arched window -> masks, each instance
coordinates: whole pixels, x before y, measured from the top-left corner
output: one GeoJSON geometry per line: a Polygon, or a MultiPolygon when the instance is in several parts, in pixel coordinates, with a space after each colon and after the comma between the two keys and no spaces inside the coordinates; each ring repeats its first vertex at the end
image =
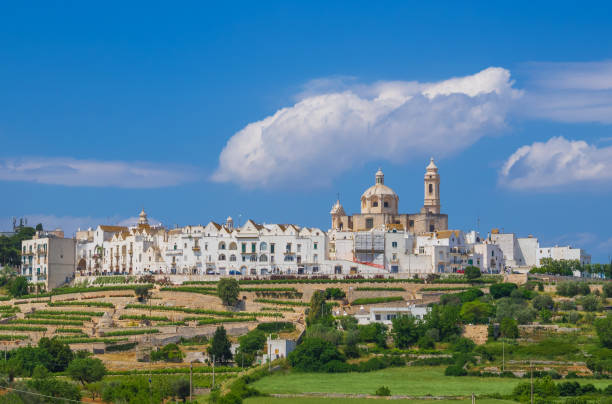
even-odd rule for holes
{"type": "Polygon", "coordinates": [[[264,254],[262,254],[259,259],[260,262],[267,262],[268,260],[267,256],[264,254]]]}
{"type": "Polygon", "coordinates": [[[250,261],[253,262],[257,262],[257,256],[255,255],[251,255],[250,257],[250,261]]]}
{"type": "Polygon", "coordinates": [[[219,261],[225,261],[226,259],[225,255],[224,254],[220,254],[218,258],[219,261]]]}
{"type": "Polygon", "coordinates": [[[313,257],[313,261],[317,262],[318,260],[318,254],[314,254],[313,257]]]}
{"type": "Polygon", "coordinates": [[[226,246],[224,242],[220,242],[219,245],[219,250],[225,250],[226,248],[226,246]]]}
{"type": "Polygon", "coordinates": [[[429,194],[432,194],[433,192],[433,184],[429,184],[429,194]]]}
{"type": "Polygon", "coordinates": [[[267,243],[265,242],[261,242],[260,245],[260,251],[266,251],[267,249],[267,243]]]}
{"type": "Polygon", "coordinates": [[[237,244],[235,242],[231,242],[229,245],[229,250],[237,250],[237,244]]]}
{"type": "Polygon", "coordinates": [[[233,253],[231,256],[230,254],[230,262],[234,262],[236,261],[236,257],[233,253]]]}

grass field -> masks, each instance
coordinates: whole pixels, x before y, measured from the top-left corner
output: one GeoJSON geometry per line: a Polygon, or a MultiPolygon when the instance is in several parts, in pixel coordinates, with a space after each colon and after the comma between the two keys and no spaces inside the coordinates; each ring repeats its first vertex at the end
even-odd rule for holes
{"type": "MultiPolygon", "coordinates": [[[[424,396],[428,395],[439,396],[466,396],[472,393],[478,394],[490,394],[494,393],[509,394],[517,384],[525,379],[500,378],[462,377],[444,376],[444,367],[418,367],[390,368],[374,372],[360,373],[329,374],[325,373],[290,373],[278,374],[266,377],[255,383],[254,387],[265,393],[285,393],[294,394],[311,392],[334,393],[373,394],[377,388],[384,385],[390,388],[392,395],[424,396]]],[[[610,384],[610,380],[579,379],[580,384],[593,383],[597,388],[605,387],[610,384]]]]}
{"type": "MultiPolygon", "coordinates": [[[[386,397],[367,399],[369,398],[329,398],[307,397],[290,397],[286,398],[264,397],[255,397],[244,400],[244,404],[332,404],[372,404],[381,403],[381,400],[386,400],[386,397]]],[[[394,399],[391,403],[406,404],[470,404],[472,399],[456,400],[422,400],[394,399]]],[[[513,401],[489,399],[479,399],[477,404],[517,404],[513,401]]]]}

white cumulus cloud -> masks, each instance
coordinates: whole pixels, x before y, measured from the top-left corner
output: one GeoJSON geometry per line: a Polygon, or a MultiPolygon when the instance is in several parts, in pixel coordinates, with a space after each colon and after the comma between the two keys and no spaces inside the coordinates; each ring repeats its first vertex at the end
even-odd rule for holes
{"type": "Polygon", "coordinates": [[[406,82],[377,82],[369,85],[345,84],[336,80],[315,82],[296,104],[279,110],[272,115],[248,125],[230,138],[219,157],[219,164],[211,179],[220,182],[232,182],[247,187],[273,186],[277,185],[312,186],[324,185],[351,167],[370,161],[390,160],[398,163],[414,157],[422,158],[430,155],[443,156],[466,148],[487,134],[492,134],[504,128],[508,109],[521,92],[513,88],[509,70],[492,67],[473,75],[432,83],[406,82]],[[342,89],[324,91],[325,86],[330,84],[342,89]]]}
{"type": "Polygon", "coordinates": [[[554,137],[545,142],[538,142],[520,147],[508,159],[500,172],[499,178],[500,184],[509,188],[523,190],[542,190],[561,189],[568,186],[577,187],[588,186],[601,183],[612,184],[612,147],[605,147],[599,148],[584,141],[574,141],[559,137],[554,137]]]}
{"type": "Polygon", "coordinates": [[[172,186],[195,180],[197,177],[190,168],[140,162],[81,160],[71,158],[26,157],[22,158],[0,159],[0,180],[11,181],[24,181],[55,185],[101,187],[139,188],[152,188],[172,186]]]}

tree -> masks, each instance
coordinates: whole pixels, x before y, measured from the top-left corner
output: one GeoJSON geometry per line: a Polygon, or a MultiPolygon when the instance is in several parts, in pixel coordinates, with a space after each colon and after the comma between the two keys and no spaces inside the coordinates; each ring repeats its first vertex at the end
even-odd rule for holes
{"type": "Polygon", "coordinates": [[[83,386],[87,383],[96,382],[102,380],[106,373],[106,369],[102,361],[96,358],[87,357],[89,358],[79,358],[75,359],[68,365],[67,372],[72,379],[81,382],[83,386]]]}
{"type": "Polygon", "coordinates": [[[599,310],[601,306],[600,300],[597,296],[593,295],[589,295],[582,297],[579,301],[580,305],[581,304],[584,311],[594,312],[599,310]]]}
{"type": "Polygon", "coordinates": [[[43,231],[43,227],[42,223],[38,223],[35,228],[36,231],[43,231]]]}
{"type": "Polygon", "coordinates": [[[186,402],[186,398],[190,396],[190,384],[188,380],[184,378],[180,378],[176,380],[175,381],[173,385],[174,394],[180,399],[184,402],[186,402]]]}
{"type": "Polygon", "coordinates": [[[541,294],[535,297],[532,301],[532,306],[533,304],[534,309],[539,310],[547,309],[550,310],[552,309],[554,305],[554,301],[553,300],[550,296],[541,294]]]}
{"type": "Polygon", "coordinates": [[[488,323],[490,317],[493,316],[494,311],[494,307],[492,305],[475,300],[475,301],[464,303],[461,308],[460,315],[464,322],[472,324],[484,324],[488,323]]]}
{"type": "Polygon", "coordinates": [[[552,315],[551,311],[547,309],[541,309],[539,313],[540,318],[543,324],[547,324],[550,322],[552,315]]]}
{"type": "Polygon", "coordinates": [[[419,326],[414,316],[406,315],[396,317],[392,321],[392,334],[396,348],[407,348],[416,343],[419,337],[418,328],[419,326]]]}
{"type": "Polygon", "coordinates": [[[475,347],[475,343],[471,340],[467,338],[461,337],[455,341],[451,347],[451,348],[453,352],[468,353],[473,351],[475,347]]]}
{"type": "Polygon", "coordinates": [[[96,397],[101,397],[101,396],[103,389],[103,383],[101,382],[92,382],[94,383],[89,383],[85,385],[84,389],[90,393],[92,400],[96,400],[96,397]]]}
{"type": "Polygon", "coordinates": [[[357,329],[352,329],[344,333],[344,339],[345,347],[344,352],[347,357],[352,358],[356,358],[360,356],[360,352],[358,347],[359,337],[359,333],[357,329]]]}
{"type": "Polygon", "coordinates": [[[134,288],[134,292],[140,302],[142,302],[146,300],[149,296],[149,289],[150,289],[148,285],[139,285],[134,288]]]}
{"type": "Polygon", "coordinates": [[[612,314],[609,313],[606,318],[597,319],[595,322],[595,326],[597,334],[602,345],[607,348],[612,348],[612,314]]]}
{"type": "Polygon", "coordinates": [[[60,372],[66,369],[69,364],[74,358],[74,354],[68,345],[55,338],[50,339],[46,337],[44,337],[39,340],[38,347],[48,352],[52,359],[47,366],[51,372],[60,372]]]}
{"type": "Polygon", "coordinates": [[[472,281],[476,279],[481,277],[481,270],[477,267],[473,266],[469,266],[465,268],[464,273],[466,277],[469,281],[472,281]]]}
{"type": "Polygon", "coordinates": [[[214,334],[210,345],[208,349],[208,353],[212,358],[214,355],[214,361],[223,363],[228,361],[232,359],[231,344],[227,336],[226,329],[222,326],[218,326],[214,334]]]}
{"type": "Polygon", "coordinates": [[[265,333],[259,330],[255,329],[240,337],[238,340],[240,344],[240,351],[245,353],[249,353],[253,354],[260,350],[264,349],[266,342],[266,338],[265,333]]]}
{"type": "Polygon", "coordinates": [[[28,294],[28,282],[26,278],[22,276],[17,276],[10,284],[9,289],[9,293],[14,297],[20,297],[24,295],[28,294]]]}
{"type": "Polygon", "coordinates": [[[604,297],[608,298],[612,298],[612,282],[605,282],[602,288],[603,294],[604,297]]]}
{"type": "Polygon", "coordinates": [[[233,306],[237,305],[240,288],[237,280],[232,278],[222,278],[217,285],[217,293],[223,304],[229,306],[233,306]]]}
{"type": "Polygon", "coordinates": [[[517,321],[512,318],[507,317],[502,319],[500,326],[500,332],[502,337],[510,338],[514,339],[519,336],[519,332],[517,324],[517,321]]]}
{"type": "Polygon", "coordinates": [[[375,342],[378,346],[382,348],[386,348],[387,327],[383,324],[379,323],[371,323],[367,325],[359,326],[359,336],[361,341],[366,342],[375,342]]]}
{"type": "Polygon", "coordinates": [[[305,338],[303,342],[293,351],[289,354],[288,359],[290,365],[297,370],[308,372],[314,372],[321,371],[326,364],[332,361],[337,361],[344,362],[344,357],[339,351],[335,345],[327,341],[315,338],[305,338]]]}
{"type": "Polygon", "coordinates": [[[331,308],[326,302],[326,291],[318,290],[313,293],[311,299],[306,322],[308,327],[317,323],[321,323],[326,325],[331,326],[334,322],[331,312],[331,308]]]}
{"type": "Polygon", "coordinates": [[[490,294],[496,299],[500,299],[501,298],[510,296],[513,290],[517,289],[517,285],[513,283],[497,283],[493,284],[489,287],[490,294]]]}

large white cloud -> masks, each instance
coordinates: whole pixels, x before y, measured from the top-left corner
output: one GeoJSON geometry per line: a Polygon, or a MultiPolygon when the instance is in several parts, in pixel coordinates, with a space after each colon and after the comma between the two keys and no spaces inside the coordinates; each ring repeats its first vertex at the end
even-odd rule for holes
{"type": "Polygon", "coordinates": [[[24,181],[55,185],[74,186],[136,188],[152,188],[172,186],[195,180],[197,177],[190,168],[140,162],[81,160],[68,158],[30,157],[32,158],[0,159],[0,180],[15,181],[24,181]]]}
{"type": "Polygon", "coordinates": [[[316,83],[316,92],[307,91],[302,99],[294,105],[280,110],[263,120],[249,124],[230,138],[220,155],[218,167],[212,178],[220,182],[234,182],[246,187],[272,186],[277,185],[314,186],[325,184],[351,167],[375,160],[403,161],[416,156],[420,158],[431,155],[444,156],[468,147],[484,135],[494,133],[504,127],[508,109],[513,100],[520,96],[520,91],[513,89],[509,70],[492,67],[473,75],[432,83],[406,82],[379,82],[369,85],[345,85],[342,91],[321,91],[321,82],[316,83]]]}
{"type": "Polygon", "coordinates": [[[584,141],[573,141],[560,137],[554,137],[545,142],[538,142],[520,147],[508,159],[500,172],[499,179],[501,185],[509,188],[523,190],[555,190],[567,187],[583,187],[595,184],[612,184],[612,147],[605,147],[599,148],[584,141]]]}

